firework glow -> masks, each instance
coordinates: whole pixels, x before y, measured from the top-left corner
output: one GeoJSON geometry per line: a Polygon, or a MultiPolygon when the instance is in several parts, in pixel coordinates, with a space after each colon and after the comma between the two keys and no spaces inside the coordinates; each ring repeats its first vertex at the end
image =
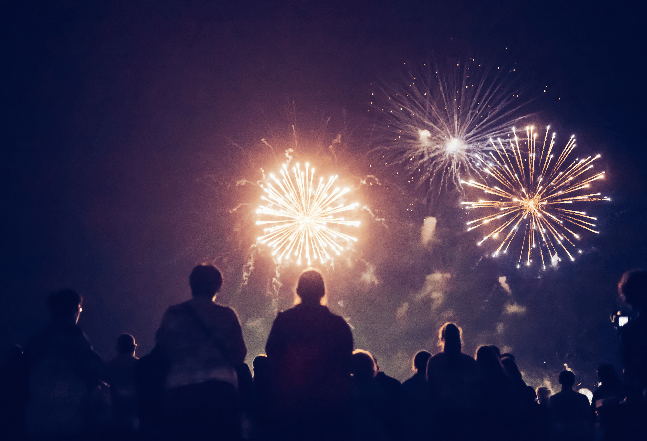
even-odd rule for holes
{"type": "Polygon", "coordinates": [[[349,188],[332,187],[338,176],[330,176],[326,182],[321,176],[315,184],[314,178],[315,170],[307,162],[303,170],[298,163],[292,169],[292,176],[289,172],[287,163],[282,166],[280,179],[271,173],[269,182],[262,184],[264,194],[261,198],[264,203],[255,211],[259,217],[255,224],[264,226],[263,235],[257,239],[257,243],[266,244],[272,249],[272,255],[278,263],[292,261],[300,265],[305,261],[309,266],[315,259],[324,263],[341,254],[357,238],[334,229],[339,226],[349,226],[358,227],[361,222],[338,217],[342,213],[354,211],[358,208],[359,203],[344,205],[343,196],[350,192],[349,188]]]}
{"type": "Polygon", "coordinates": [[[549,263],[554,265],[560,260],[559,253],[563,253],[574,261],[575,242],[581,238],[576,231],[581,229],[599,234],[594,223],[598,219],[580,210],[565,208],[564,205],[579,204],[593,201],[610,200],[599,193],[589,193],[592,182],[605,178],[605,172],[591,173],[595,162],[601,155],[592,156],[567,162],[568,157],[576,147],[575,136],[571,137],[560,152],[555,146],[555,133],[549,136],[549,125],[539,147],[534,127],[528,126],[524,140],[520,140],[514,128],[511,136],[505,140],[490,140],[492,147],[487,159],[482,160],[482,172],[497,182],[492,186],[473,180],[463,181],[463,184],[482,190],[489,197],[473,202],[461,202],[468,209],[488,210],[488,214],[467,222],[468,231],[478,228],[488,230],[479,245],[490,239],[498,242],[494,257],[507,252],[519,233],[521,244],[518,266],[523,262],[530,267],[534,255],[539,254],[543,268],[549,263]]]}
{"type": "Polygon", "coordinates": [[[380,110],[386,114],[388,139],[378,150],[383,152],[382,159],[405,166],[411,182],[420,186],[428,183],[430,189],[434,187],[430,183],[437,177],[440,181],[439,190],[451,183],[461,192],[463,177],[479,175],[481,159],[491,150],[490,137],[499,137],[508,132],[510,126],[526,116],[518,116],[518,110],[525,104],[518,101],[519,94],[512,89],[513,84],[503,81],[499,69],[491,70],[480,65],[473,60],[453,65],[446,69],[437,68],[422,75],[412,74],[407,87],[403,90],[385,90],[387,102],[380,110]]]}

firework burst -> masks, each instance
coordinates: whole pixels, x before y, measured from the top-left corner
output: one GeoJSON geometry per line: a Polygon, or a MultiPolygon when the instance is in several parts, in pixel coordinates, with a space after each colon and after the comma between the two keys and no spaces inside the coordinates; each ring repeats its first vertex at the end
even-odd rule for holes
{"type": "Polygon", "coordinates": [[[303,170],[298,163],[292,169],[291,176],[286,163],[282,166],[280,179],[271,173],[269,182],[262,184],[264,194],[261,199],[265,202],[256,211],[259,217],[256,225],[264,225],[263,236],[257,238],[257,242],[268,245],[272,250],[272,255],[278,263],[285,261],[295,261],[299,266],[305,261],[309,266],[315,259],[323,263],[342,253],[357,238],[334,229],[339,226],[359,226],[361,222],[338,217],[342,213],[349,212],[357,209],[359,203],[344,205],[343,196],[349,193],[350,189],[332,188],[338,176],[332,176],[326,181],[321,176],[315,186],[314,178],[315,170],[307,162],[303,170]]]}
{"type": "Polygon", "coordinates": [[[569,139],[565,147],[560,151],[555,147],[555,133],[550,136],[548,126],[539,148],[535,128],[530,126],[525,129],[526,135],[521,141],[513,127],[512,138],[491,140],[492,151],[481,163],[483,173],[497,182],[492,186],[471,180],[462,183],[481,190],[488,196],[475,202],[461,202],[468,209],[486,210],[488,214],[467,222],[468,231],[477,228],[487,230],[479,245],[490,239],[499,243],[492,256],[507,253],[516,236],[521,243],[518,266],[524,261],[529,267],[534,256],[539,254],[543,268],[548,263],[556,264],[561,252],[574,261],[575,241],[581,238],[576,231],[581,229],[595,233],[595,218],[582,211],[563,207],[569,205],[609,199],[598,193],[589,193],[592,182],[605,178],[605,172],[591,173],[595,162],[601,155],[566,161],[576,146],[574,135],[569,139]]]}
{"type": "Polygon", "coordinates": [[[385,90],[386,102],[381,109],[387,120],[387,141],[377,150],[382,152],[386,164],[391,163],[404,165],[410,178],[408,182],[420,185],[428,184],[431,190],[434,178],[439,179],[438,191],[452,182],[458,190],[462,191],[462,178],[479,174],[481,159],[492,149],[488,138],[503,136],[514,123],[525,117],[517,114],[523,103],[519,103],[518,93],[512,89],[512,84],[501,79],[501,69],[491,70],[481,66],[472,59],[467,62],[453,64],[445,69],[428,70],[424,75],[412,74],[405,90],[385,90]]]}

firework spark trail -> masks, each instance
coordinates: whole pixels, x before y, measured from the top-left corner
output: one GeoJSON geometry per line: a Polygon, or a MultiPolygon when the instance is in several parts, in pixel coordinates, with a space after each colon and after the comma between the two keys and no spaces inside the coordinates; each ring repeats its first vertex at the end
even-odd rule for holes
{"type": "Polygon", "coordinates": [[[310,266],[312,260],[318,260],[323,263],[331,259],[331,254],[340,255],[345,248],[340,242],[345,243],[356,241],[355,237],[340,232],[328,226],[359,226],[360,222],[337,217],[341,213],[357,209],[359,203],[344,205],[340,199],[351,190],[332,187],[338,176],[331,176],[326,183],[323,178],[319,178],[317,185],[313,186],[315,170],[307,163],[303,171],[297,163],[292,169],[294,179],[290,174],[286,163],[281,170],[281,180],[271,173],[269,183],[261,185],[265,194],[262,198],[267,204],[259,207],[255,212],[261,217],[255,224],[260,225],[267,225],[264,229],[264,235],[257,239],[258,243],[267,244],[273,249],[272,254],[278,262],[289,261],[295,256],[297,265],[301,265],[304,258],[310,266]]]}
{"type": "Polygon", "coordinates": [[[418,186],[428,183],[431,190],[431,183],[438,174],[440,180],[439,191],[451,181],[462,192],[462,176],[480,175],[480,164],[483,157],[492,150],[488,138],[501,136],[508,132],[510,126],[528,115],[520,116],[518,110],[525,104],[514,101],[520,96],[512,88],[513,84],[501,79],[499,74],[481,66],[472,59],[465,63],[458,63],[449,68],[426,72],[424,76],[412,74],[406,89],[401,91],[385,91],[387,103],[382,109],[388,120],[388,141],[376,150],[383,153],[382,159],[405,166],[411,183],[417,179],[418,186]]]}
{"type": "Polygon", "coordinates": [[[553,263],[559,260],[558,251],[563,251],[573,261],[572,249],[576,247],[572,239],[579,240],[580,236],[573,230],[577,227],[596,233],[594,221],[595,217],[589,216],[586,212],[562,207],[560,205],[605,200],[611,200],[598,193],[586,193],[593,181],[604,179],[605,171],[590,175],[585,174],[594,167],[593,163],[600,155],[575,160],[566,166],[567,159],[576,147],[574,135],[569,140],[555,160],[555,132],[549,137],[549,125],[543,138],[538,157],[537,134],[530,125],[526,131],[524,152],[520,146],[520,141],[513,127],[513,138],[490,140],[492,149],[487,160],[482,160],[483,173],[492,177],[498,185],[492,186],[472,180],[461,182],[496,197],[488,200],[481,199],[475,202],[461,202],[469,209],[488,209],[489,214],[467,222],[468,231],[480,227],[492,227],[478,244],[480,245],[487,240],[504,236],[492,256],[497,256],[508,251],[520,228],[524,230],[518,264],[525,258],[526,265],[531,265],[534,250],[538,250],[544,269],[548,260],[553,263]]]}

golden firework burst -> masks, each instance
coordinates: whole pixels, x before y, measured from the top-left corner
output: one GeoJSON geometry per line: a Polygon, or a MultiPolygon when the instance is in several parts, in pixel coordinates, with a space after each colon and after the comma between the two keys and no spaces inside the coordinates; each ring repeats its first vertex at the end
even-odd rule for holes
{"type": "Polygon", "coordinates": [[[468,231],[478,228],[487,230],[479,245],[490,239],[499,242],[492,256],[507,253],[516,237],[521,243],[518,266],[525,260],[525,265],[531,265],[533,256],[539,254],[544,269],[548,263],[556,264],[561,251],[574,261],[575,241],[580,239],[579,229],[597,233],[595,222],[596,218],[578,209],[568,208],[564,206],[610,199],[598,193],[590,193],[591,183],[605,177],[605,172],[591,173],[595,162],[601,155],[567,161],[576,146],[575,137],[571,137],[564,148],[559,152],[555,145],[555,133],[549,136],[550,125],[546,129],[542,144],[538,147],[537,134],[531,125],[525,128],[526,137],[520,140],[514,128],[511,137],[505,140],[490,140],[493,150],[486,159],[482,160],[482,170],[485,176],[490,176],[497,184],[492,186],[473,180],[461,182],[466,185],[482,190],[489,197],[473,202],[462,202],[465,208],[488,212],[484,216],[468,221],[468,231]]]}

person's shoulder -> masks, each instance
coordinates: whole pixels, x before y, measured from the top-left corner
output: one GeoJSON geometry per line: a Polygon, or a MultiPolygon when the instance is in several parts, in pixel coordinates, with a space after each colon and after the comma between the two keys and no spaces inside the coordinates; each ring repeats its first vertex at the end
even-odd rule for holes
{"type": "Polygon", "coordinates": [[[431,365],[436,365],[436,364],[444,362],[448,356],[443,352],[442,351],[438,353],[431,356],[428,361],[428,367],[431,363],[431,365]]]}
{"type": "Polygon", "coordinates": [[[476,362],[474,358],[471,356],[467,354],[463,353],[460,354],[462,360],[466,362],[476,362]]]}
{"type": "Polygon", "coordinates": [[[190,303],[187,301],[176,304],[174,304],[168,307],[165,312],[165,315],[175,315],[183,313],[186,311],[187,305],[190,303]]]}
{"type": "Polygon", "coordinates": [[[210,307],[214,315],[216,315],[225,320],[238,323],[239,321],[237,312],[231,307],[215,303],[212,303],[213,307],[210,307]]]}
{"type": "Polygon", "coordinates": [[[223,314],[235,315],[236,313],[234,309],[228,306],[213,302],[211,302],[210,307],[211,308],[223,314]]]}

